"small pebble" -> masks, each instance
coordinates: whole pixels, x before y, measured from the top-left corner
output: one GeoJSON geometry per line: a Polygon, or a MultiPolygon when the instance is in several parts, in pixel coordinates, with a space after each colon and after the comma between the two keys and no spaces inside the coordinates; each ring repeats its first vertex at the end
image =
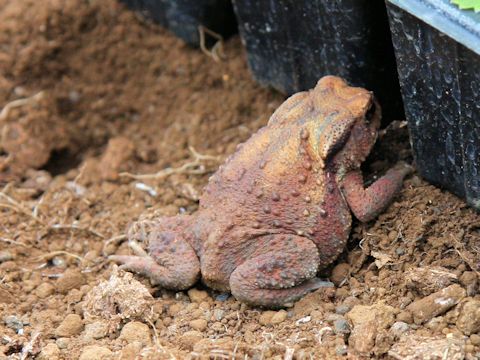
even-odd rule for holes
{"type": "Polygon", "coordinates": [[[228,299],[230,296],[231,295],[227,293],[224,293],[217,295],[215,298],[216,301],[224,302],[224,301],[228,300],[228,299]]]}
{"type": "Polygon", "coordinates": [[[390,331],[396,338],[400,338],[400,336],[404,333],[409,330],[409,326],[407,323],[399,321],[397,321],[391,326],[390,331]]]}
{"type": "Polygon", "coordinates": [[[215,320],[219,321],[223,319],[225,312],[224,310],[220,309],[215,309],[213,312],[213,313],[215,320]]]}
{"type": "Polygon", "coordinates": [[[340,315],[343,315],[347,313],[351,310],[351,306],[350,306],[346,304],[340,304],[342,305],[338,305],[335,309],[335,312],[340,315]]]}
{"type": "Polygon", "coordinates": [[[337,334],[346,334],[350,333],[350,326],[347,320],[342,318],[343,319],[338,319],[334,321],[334,332],[337,334]]]}
{"type": "Polygon", "coordinates": [[[337,347],[336,345],[335,351],[338,356],[343,356],[347,355],[348,351],[348,349],[346,345],[338,345],[337,347]]]}
{"type": "Polygon", "coordinates": [[[122,329],[120,334],[119,339],[124,340],[128,343],[133,343],[131,342],[137,341],[141,342],[145,346],[151,345],[151,338],[149,326],[145,324],[137,321],[131,321],[125,325],[122,329]]]}
{"type": "Polygon", "coordinates": [[[56,337],[70,337],[78,334],[82,331],[83,327],[83,320],[79,315],[75,314],[68,314],[65,318],[57,328],[55,332],[56,337]]]}
{"type": "Polygon", "coordinates": [[[207,328],[208,324],[206,320],[204,319],[197,319],[190,321],[189,324],[192,329],[199,331],[203,331],[207,328]]]}
{"type": "Polygon", "coordinates": [[[4,318],[4,322],[7,327],[12,329],[16,331],[23,329],[23,322],[18,317],[13,315],[9,315],[4,318]]]}

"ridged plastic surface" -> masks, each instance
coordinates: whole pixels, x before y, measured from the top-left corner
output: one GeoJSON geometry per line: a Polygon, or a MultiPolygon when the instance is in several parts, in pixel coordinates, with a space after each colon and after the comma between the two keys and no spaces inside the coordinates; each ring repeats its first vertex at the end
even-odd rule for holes
{"type": "Polygon", "coordinates": [[[389,3],[388,7],[393,41],[396,53],[399,76],[417,167],[422,176],[432,183],[447,189],[460,196],[466,198],[468,203],[480,210],[480,73],[479,68],[480,56],[449,37],[426,24],[418,18],[389,3]]]}
{"type": "Polygon", "coordinates": [[[312,0],[277,0],[273,1],[251,0],[234,0],[233,2],[239,25],[239,30],[248,52],[249,65],[256,79],[264,85],[269,85],[287,94],[311,88],[321,76],[329,74],[341,76],[353,84],[373,90],[381,102],[386,119],[402,118],[403,112],[385,6],[383,0],[340,0],[334,1],[312,0]]]}
{"type": "Polygon", "coordinates": [[[189,44],[194,45],[199,45],[199,35],[198,26],[202,25],[216,32],[225,36],[229,36],[236,31],[236,25],[235,18],[230,0],[119,0],[132,9],[140,12],[149,18],[169,29],[179,37],[189,44]]]}

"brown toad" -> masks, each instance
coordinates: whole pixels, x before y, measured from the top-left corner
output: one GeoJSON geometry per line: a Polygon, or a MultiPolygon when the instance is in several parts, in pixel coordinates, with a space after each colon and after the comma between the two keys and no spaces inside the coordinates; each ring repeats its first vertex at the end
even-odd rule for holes
{"type": "MultiPolygon", "coordinates": [[[[205,284],[214,289],[231,292],[238,300],[255,305],[275,307],[290,303],[323,284],[316,276],[317,270],[331,264],[343,250],[350,233],[352,212],[361,221],[369,221],[384,210],[401,187],[403,179],[411,169],[406,165],[397,166],[365,189],[360,167],[375,143],[380,122],[380,110],[371,93],[363,88],[350,87],[339,77],[328,76],[321,79],[313,90],[295,94],[284,102],[271,117],[267,126],[261,129],[242,145],[211,178],[200,201],[200,208],[195,214],[163,218],[149,224],[148,238],[149,256],[112,256],[113,260],[123,264],[123,268],[148,276],[153,283],[169,289],[181,290],[191,287],[200,277],[205,284]]],[[[131,227],[131,238],[142,238],[143,222],[131,227]]]]}

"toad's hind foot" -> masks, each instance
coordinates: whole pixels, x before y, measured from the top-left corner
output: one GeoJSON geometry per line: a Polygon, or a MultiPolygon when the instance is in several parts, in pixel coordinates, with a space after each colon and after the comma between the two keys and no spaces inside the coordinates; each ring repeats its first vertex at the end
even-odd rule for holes
{"type": "Polygon", "coordinates": [[[269,307],[280,307],[285,306],[297,300],[309,292],[326,285],[326,283],[315,277],[320,261],[318,250],[315,244],[306,238],[293,235],[275,235],[281,237],[278,242],[282,244],[282,249],[274,250],[251,258],[238,267],[232,274],[230,278],[230,285],[232,293],[238,300],[253,305],[269,307]]]}
{"type": "Polygon", "coordinates": [[[149,256],[136,256],[114,255],[108,258],[121,264],[121,268],[130,271],[143,275],[151,279],[151,284],[174,290],[184,290],[189,288],[195,284],[199,277],[200,273],[200,263],[192,247],[183,239],[173,232],[166,231],[152,232],[149,237],[149,256]]]}

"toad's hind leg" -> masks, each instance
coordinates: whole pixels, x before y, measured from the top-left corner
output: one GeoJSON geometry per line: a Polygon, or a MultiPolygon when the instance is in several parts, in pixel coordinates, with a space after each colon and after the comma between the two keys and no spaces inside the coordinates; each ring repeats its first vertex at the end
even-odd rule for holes
{"type": "Polygon", "coordinates": [[[188,288],[195,284],[199,277],[200,273],[200,264],[198,258],[190,244],[176,232],[171,230],[157,230],[150,233],[148,237],[148,256],[135,256],[115,255],[110,257],[111,260],[122,264],[121,268],[147,276],[151,281],[153,285],[159,285],[165,288],[175,290],[183,290],[188,288]]]}
{"type": "Polygon", "coordinates": [[[272,251],[265,252],[251,258],[235,269],[230,278],[230,286],[232,294],[240,301],[259,306],[272,307],[279,307],[284,306],[295,301],[311,291],[326,285],[326,283],[315,277],[320,261],[318,250],[315,244],[308,239],[293,235],[274,235],[274,239],[271,243],[272,251]]]}

